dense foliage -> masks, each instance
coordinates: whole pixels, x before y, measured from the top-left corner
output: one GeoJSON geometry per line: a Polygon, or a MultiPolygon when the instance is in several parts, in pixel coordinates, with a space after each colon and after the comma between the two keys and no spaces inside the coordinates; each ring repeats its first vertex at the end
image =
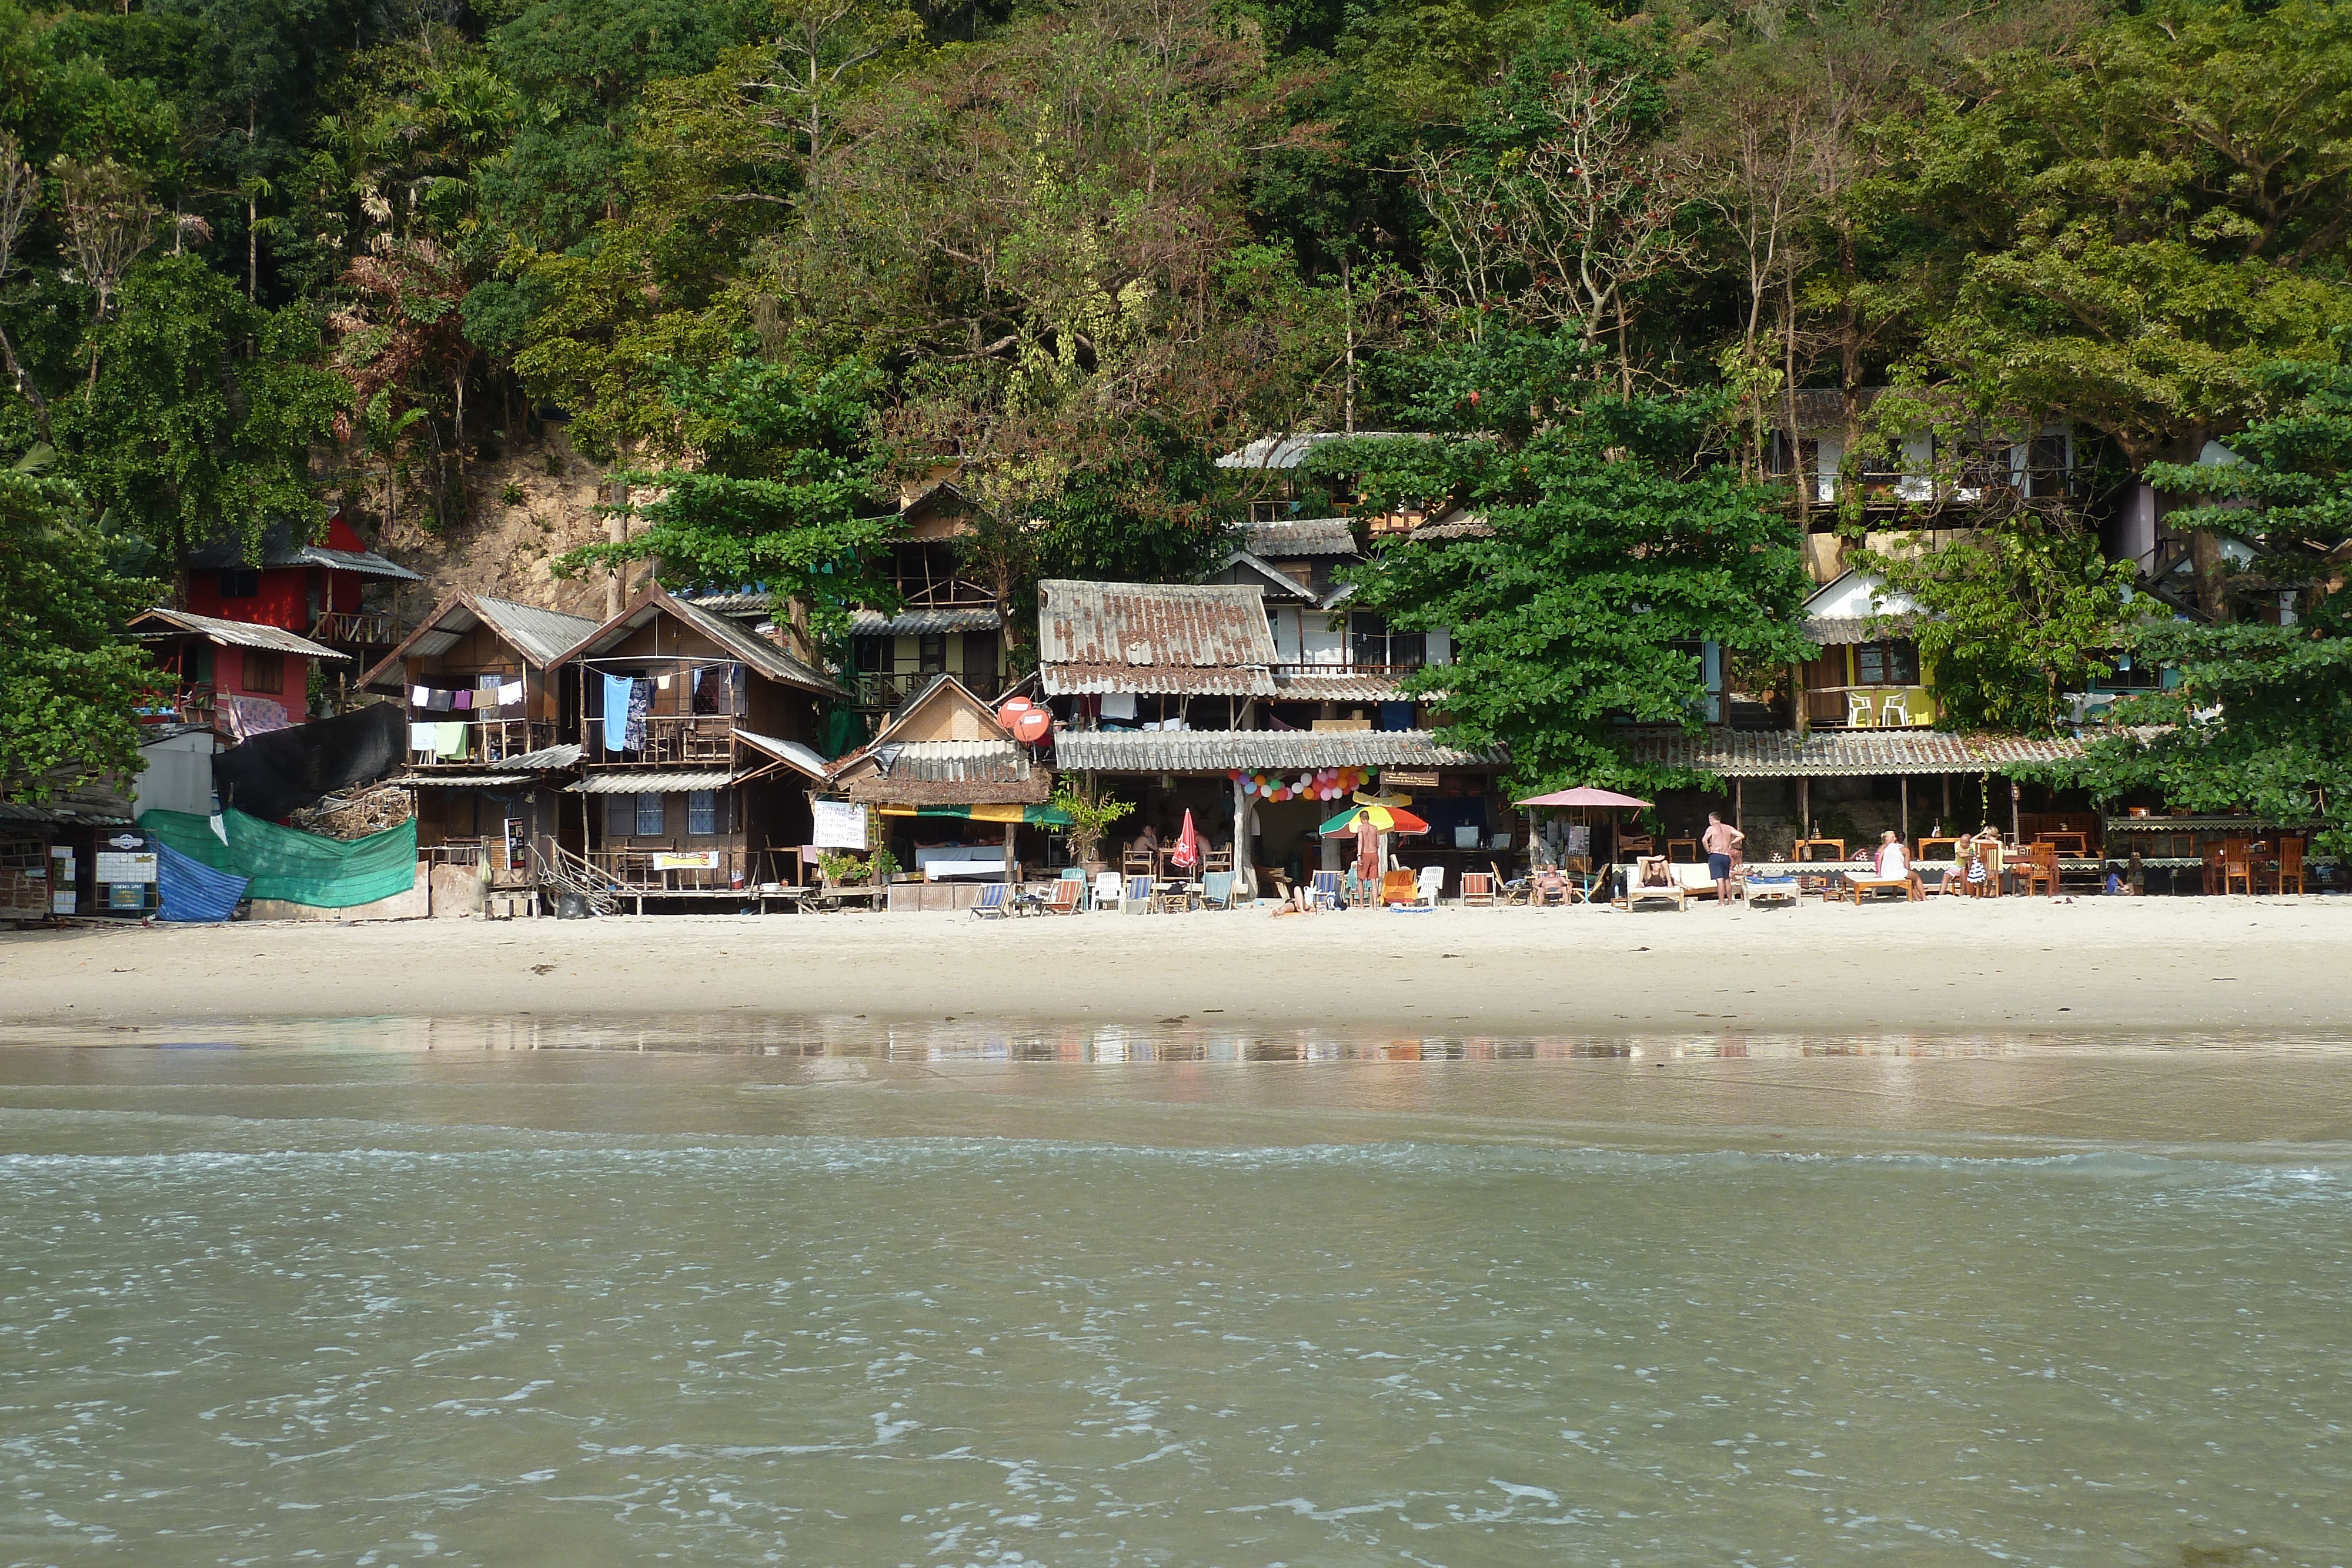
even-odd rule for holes
{"type": "MultiPolygon", "coordinates": [[[[351,515],[464,526],[474,465],[551,424],[607,475],[606,503],[646,531],[580,566],[638,553],[678,583],[743,577],[802,604],[817,638],[877,570],[874,528],[901,486],[950,473],[975,510],[966,564],[1019,610],[1040,574],[1186,575],[1255,484],[1209,459],[1266,431],[1451,432],[1430,460],[1473,467],[1472,429],[1522,463],[1454,477],[1510,520],[1478,549],[1507,580],[1587,562],[1545,529],[1621,492],[1660,537],[1600,530],[1639,560],[1674,557],[1703,522],[1759,544],[1773,585],[1790,538],[1766,513],[1819,526],[1812,498],[1755,490],[1780,467],[1770,433],[1801,387],[1839,393],[1851,462],[1924,423],[1944,453],[2055,421],[2080,433],[2078,516],[1996,518],[1983,555],[1947,559],[1954,604],[2044,594],[2025,621],[1978,620],[1946,661],[1984,723],[2039,723],[2052,688],[2098,656],[2107,584],[2077,546],[2150,465],[2186,464],[2264,414],[2271,363],[2323,361],[2352,312],[2352,10],[2328,0],[1810,0],[1793,6],[1684,0],[0,0],[0,461],[46,444],[92,507],[169,563],[189,546],[344,501],[351,515]]],[[[1540,768],[1600,767],[1585,717],[1607,693],[1654,716],[1680,691],[1647,632],[1495,679],[1464,668],[1456,711],[1503,735],[1544,691],[1570,705],[1540,768]]],[[[1779,651],[1780,588],[1760,601],[1690,603],[1678,634],[1779,651]]],[[[2221,524],[2192,512],[2199,608],[2215,622],[2237,615],[2221,524]]]]}

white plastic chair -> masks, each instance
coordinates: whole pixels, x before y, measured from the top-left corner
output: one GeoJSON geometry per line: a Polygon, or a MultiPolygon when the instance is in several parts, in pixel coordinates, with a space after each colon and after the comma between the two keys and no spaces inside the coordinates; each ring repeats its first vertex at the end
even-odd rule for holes
{"type": "Polygon", "coordinates": [[[1908,727],[1910,721],[1907,707],[1907,693],[1896,692],[1885,695],[1882,710],[1882,724],[1888,727],[1908,727]]]}
{"type": "Polygon", "coordinates": [[[1445,873],[1443,866],[1428,866],[1420,869],[1416,884],[1416,904],[1432,908],[1438,904],[1445,873]]]}
{"type": "Polygon", "coordinates": [[[1849,710],[1847,723],[1849,727],[1871,727],[1874,721],[1874,707],[1869,693],[1850,689],[1847,693],[1849,710]]]}
{"type": "Polygon", "coordinates": [[[1104,869],[1096,874],[1093,894],[1094,906],[1098,909],[1116,909],[1121,907],[1123,892],[1122,879],[1119,873],[1104,869]]]}

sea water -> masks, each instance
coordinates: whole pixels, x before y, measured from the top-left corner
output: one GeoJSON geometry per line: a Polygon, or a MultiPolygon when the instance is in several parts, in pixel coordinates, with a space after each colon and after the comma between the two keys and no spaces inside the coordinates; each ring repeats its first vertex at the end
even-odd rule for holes
{"type": "Polygon", "coordinates": [[[1595,1564],[2352,1563],[2352,1161],[2339,1047],[2065,1042],[1620,1042],[1354,1041],[1203,1043],[1171,1030],[1040,1048],[1022,1030],[914,1030],[858,1052],[856,1020],[703,1042],[585,1024],[521,1040],[505,1024],[381,1021],[279,1031],[158,1030],[136,1045],[37,1042],[0,1051],[0,1554],[8,1563],[1595,1564]]]}

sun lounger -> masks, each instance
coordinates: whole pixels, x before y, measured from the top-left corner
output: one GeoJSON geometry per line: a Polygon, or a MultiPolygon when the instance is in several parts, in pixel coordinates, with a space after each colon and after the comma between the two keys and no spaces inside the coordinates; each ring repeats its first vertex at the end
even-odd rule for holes
{"type": "Polygon", "coordinates": [[[1005,918],[1009,913],[1006,901],[1009,889],[1008,884],[1001,883],[985,883],[981,889],[979,901],[971,906],[971,913],[981,918],[1005,918]]]}
{"type": "Polygon", "coordinates": [[[1051,915],[1075,915],[1078,912],[1085,889],[1084,881],[1075,877],[1063,877],[1055,883],[1050,897],[1041,907],[1043,913],[1051,915]]]}
{"type": "Polygon", "coordinates": [[[1679,911],[1685,908],[1689,890],[1673,875],[1673,867],[1660,857],[1651,856],[1619,867],[1621,896],[1612,902],[1613,906],[1630,912],[1644,904],[1669,904],[1679,911]],[[1645,880],[1646,868],[1653,866],[1665,868],[1665,881],[1645,880]]]}
{"type": "Polygon", "coordinates": [[[1308,907],[1312,909],[1338,910],[1341,907],[1342,891],[1342,873],[1335,870],[1318,870],[1314,873],[1308,907]]]}
{"type": "Polygon", "coordinates": [[[1794,873],[1773,877],[1748,877],[1743,883],[1745,900],[1751,906],[1760,906],[1769,904],[1785,904],[1792,907],[1801,906],[1801,883],[1799,878],[1794,873]]]}

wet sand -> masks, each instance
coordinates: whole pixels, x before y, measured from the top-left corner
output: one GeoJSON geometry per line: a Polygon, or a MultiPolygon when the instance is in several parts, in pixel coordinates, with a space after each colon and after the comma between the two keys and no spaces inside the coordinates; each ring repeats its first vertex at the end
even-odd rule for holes
{"type": "Polygon", "coordinates": [[[1364,1029],[1603,1039],[1660,1032],[2206,1034],[2246,1036],[2337,1032],[2352,1020],[2352,899],[2010,899],[1766,911],[1446,910],[1277,918],[1257,912],[981,921],[968,915],[696,916],[497,923],[478,920],[36,932],[0,936],[0,1025],[134,1025],[174,1019],[529,1014],[590,1018],[687,1012],[943,1020],[961,1016],[1076,1023],[1210,1021],[1234,1027],[1364,1029]]]}

